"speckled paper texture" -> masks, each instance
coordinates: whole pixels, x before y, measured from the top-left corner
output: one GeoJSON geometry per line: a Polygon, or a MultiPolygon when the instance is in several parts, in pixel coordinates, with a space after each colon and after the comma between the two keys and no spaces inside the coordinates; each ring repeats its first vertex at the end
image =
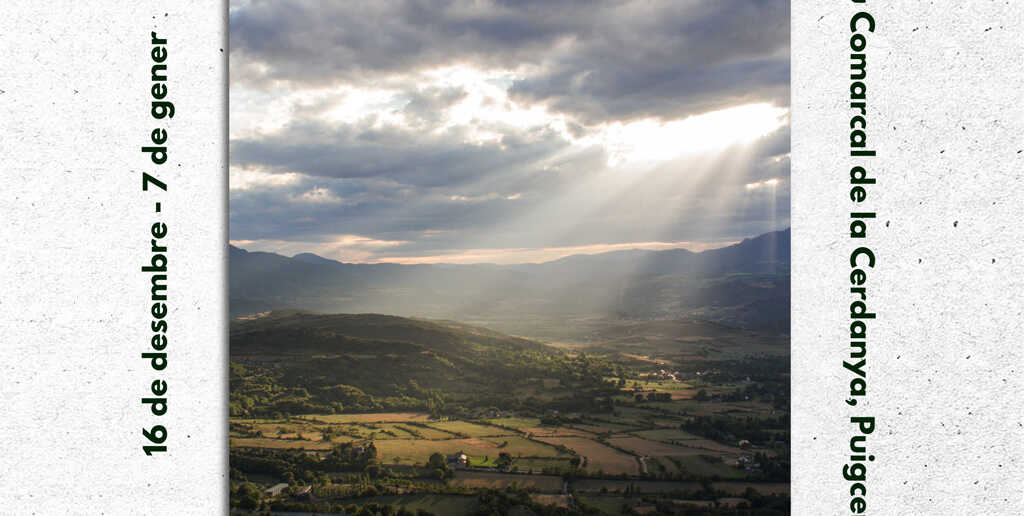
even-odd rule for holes
{"type": "Polygon", "coordinates": [[[1024,262],[1021,257],[1024,169],[1024,5],[1019,2],[816,2],[801,0],[793,2],[792,47],[792,134],[793,514],[849,514],[849,485],[841,474],[849,455],[850,415],[874,415],[878,427],[868,439],[868,453],[877,456],[868,471],[867,515],[964,514],[1024,515],[1024,412],[1021,408],[1024,323],[1024,262]],[[860,160],[878,180],[859,211],[877,211],[865,241],[879,259],[868,277],[868,304],[879,317],[868,326],[868,394],[855,410],[845,404],[851,374],[841,367],[848,356],[849,254],[857,245],[849,238],[849,169],[855,163],[846,155],[849,136],[849,20],[858,9],[870,12],[877,21],[876,33],[868,35],[868,140],[879,156],[860,160]]]}
{"type": "Polygon", "coordinates": [[[4,2],[0,17],[0,142],[0,243],[0,514],[163,515],[217,514],[226,512],[226,139],[226,7],[219,1],[114,2],[46,2],[17,0],[4,2]],[[169,367],[158,374],[139,355],[150,347],[150,278],[139,270],[150,258],[150,225],[160,219],[169,226],[169,367]],[[159,122],[150,118],[150,31],[168,39],[168,98],[177,106],[174,120],[159,122]],[[140,148],[147,144],[153,127],[166,128],[171,158],[162,166],[154,166],[140,148]],[[160,423],[169,428],[168,454],[145,457],[142,427],[160,423]],[[169,413],[157,419],[141,401],[157,377],[168,382],[169,413]],[[141,192],[143,170],[154,174],[169,185],[169,192],[141,192]],[[158,220],[153,202],[162,200],[163,212],[158,220]]]}
{"type": "MultiPolygon", "coordinates": [[[[868,471],[868,514],[1024,514],[1024,410],[1020,409],[1022,354],[1022,171],[1024,167],[1024,7],[1018,2],[812,2],[793,2],[793,514],[848,514],[848,484],[840,474],[848,452],[849,414],[873,414],[879,423],[867,446],[877,458],[868,471]],[[869,142],[880,154],[867,162],[878,181],[863,208],[878,212],[867,239],[879,260],[868,281],[870,304],[880,317],[869,328],[868,397],[854,412],[844,403],[849,375],[840,365],[847,355],[848,256],[854,245],[848,237],[847,123],[849,16],[859,9],[870,10],[879,24],[868,45],[869,142]]],[[[0,514],[216,514],[226,512],[225,149],[225,7],[219,2],[45,2],[7,1],[0,19],[0,168],[4,175],[0,214],[0,514]],[[164,202],[171,261],[169,369],[157,375],[138,356],[148,345],[149,278],[138,271],[148,258],[148,231],[157,197],[164,202]],[[167,127],[172,157],[166,165],[153,168],[140,150],[155,122],[148,116],[150,30],[169,38],[170,95],[179,113],[167,127]],[[140,429],[157,421],[140,402],[156,375],[168,382],[169,413],[158,420],[170,430],[168,455],[146,458],[140,429]],[[140,192],[141,171],[153,170],[171,186],[165,195],[140,192]]]]}

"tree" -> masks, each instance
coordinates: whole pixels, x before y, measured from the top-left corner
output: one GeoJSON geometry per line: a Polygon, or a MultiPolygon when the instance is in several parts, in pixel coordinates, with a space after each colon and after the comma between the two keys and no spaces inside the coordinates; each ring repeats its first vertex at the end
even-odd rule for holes
{"type": "Polygon", "coordinates": [[[440,453],[436,452],[431,454],[428,460],[427,465],[433,468],[441,468],[446,466],[446,461],[445,456],[440,453]]]}
{"type": "Polygon", "coordinates": [[[247,510],[257,510],[262,504],[262,493],[257,485],[249,482],[245,482],[238,487],[237,496],[238,494],[238,507],[247,510]]]}
{"type": "Polygon", "coordinates": [[[381,467],[377,463],[371,462],[364,467],[364,472],[371,478],[378,478],[382,475],[383,471],[381,467]]]}
{"type": "Polygon", "coordinates": [[[511,465],[513,460],[510,454],[506,452],[501,452],[498,458],[496,463],[499,468],[503,468],[511,465]]]}

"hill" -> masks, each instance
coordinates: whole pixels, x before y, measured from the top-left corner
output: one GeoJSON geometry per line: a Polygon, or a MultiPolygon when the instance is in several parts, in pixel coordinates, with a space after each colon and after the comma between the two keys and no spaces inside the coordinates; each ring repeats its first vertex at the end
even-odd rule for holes
{"type": "Polygon", "coordinates": [[[556,378],[567,385],[576,385],[582,394],[590,384],[598,385],[606,371],[599,362],[585,363],[540,343],[458,323],[436,322],[373,314],[322,314],[300,311],[281,311],[233,321],[230,335],[232,415],[251,415],[358,412],[385,410],[460,411],[462,407],[494,406],[511,408],[525,401],[510,399],[509,395],[529,385],[525,378],[556,378]]]}
{"type": "Polygon", "coordinates": [[[268,353],[285,355],[289,354],[332,353],[336,354],[376,352],[379,344],[387,344],[389,352],[400,350],[421,353],[431,352],[456,355],[480,360],[506,352],[551,352],[545,345],[525,339],[511,337],[489,330],[447,321],[434,322],[379,314],[322,314],[297,310],[285,310],[248,318],[238,318],[233,321],[231,330],[232,354],[268,353]]]}

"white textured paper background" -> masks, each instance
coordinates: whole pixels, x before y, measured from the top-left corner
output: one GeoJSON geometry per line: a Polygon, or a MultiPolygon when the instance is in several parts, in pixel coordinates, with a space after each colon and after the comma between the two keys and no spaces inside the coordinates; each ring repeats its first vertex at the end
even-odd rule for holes
{"type": "Polygon", "coordinates": [[[226,221],[225,148],[226,7],[217,1],[103,2],[46,2],[20,0],[3,2],[0,26],[0,247],[0,514],[136,514],[157,515],[216,514],[226,511],[226,221]],[[149,277],[138,270],[149,260],[149,227],[155,219],[153,202],[163,201],[163,220],[169,227],[169,367],[156,374],[139,355],[149,347],[149,277]],[[151,30],[168,39],[169,97],[177,106],[174,120],[158,123],[149,116],[151,30]],[[170,160],[156,167],[140,149],[158,125],[169,131],[170,160]],[[169,414],[156,419],[141,402],[155,377],[168,381],[169,414]],[[169,454],[146,458],[141,428],[159,423],[169,428],[169,454]],[[168,193],[140,192],[142,170],[148,170],[169,184],[168,193]]]}
{"type": "MultiPolygon", "coordinates": [[[[0,161],[4,181],[0,200],[0,514],[215,514],[226,510],[224,105],[225,8],[218,2],[48,2],[5,1],[0,27],[0,161]],[[159,375],[170,383],[169,455],[151,458],[141,455],[141,427],[155,422],[139,402],[155,375],[138,356],[148,346],[148,278],[137,270],[147,259],[147,233],[156,197],[164,202],[171,254],[170,368],[159,375]],[[148,116],[148,31],[156,29],[170,38],[170,96],[179,111],[168,127],[172,158],[155,168],[139,150],[155,123],[148,116]],[[138,191],[141,169],[153,170],[172,187],[166,195],[138,191]]],[[[878,181],[864,207],[879,212],[867,239],[880,260],[868,279],[869,302],[880,318],[869,327],[869,402],[863,406],[880,424],[867,445],[878,458],[869,471],[870,514],[1024,514],[1024,411],[1021,407],[1024,329],[1024,260],[1021,256],[1024,212],[1024,10],[1019,2],[867,2],[880,27],[869,39],[869,142],[881,154],[868,162],[878,181]]],[[[858,4],[801,0],[793,2],[793,493],[795,514],[847,514],[847,484],[840,475],[850,430],[845,415],[848,286],[847,171],[848,20],[858,4]]]]}
{"type": "Polygon", "coordinates": [[[868,451],[878,459],[868,468],[868,513],[879,515],[960,514],[1024,515],[1024,351],[1024,49],[1024,5],[1020,2],[793,2],[792,58],[793,380],[793,514],[849,514],[849,484],[841,476],[853,427],[846,421],[849,414],[875,415],[878,428],[868,439],[868,451]],[[840,367],[848,354],[849,254],[856,246],[848,236],[848,214],[856,208],[849,198],[848,170],[854,163],[846,154],[849,131],[849,19],[858,9],[870,12],[878,23],[874,35],[868,34],[868,141],[879,157],[859,160],[878,181],[861,207],[878,212],[866,241],[879,259],[867,282],[869,307],[879,315],[868,328],[868,400],[852,412],[844,403],[851,375],[840,367]]]}

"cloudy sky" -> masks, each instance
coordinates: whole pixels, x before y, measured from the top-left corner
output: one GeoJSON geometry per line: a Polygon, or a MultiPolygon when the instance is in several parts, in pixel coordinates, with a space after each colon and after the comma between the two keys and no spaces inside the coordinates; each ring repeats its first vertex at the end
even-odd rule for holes
{"type": "Polygon", "coordinates": [[[235,0],[230,13],[231,112],[230,231],[233,245],[290,255],[306,251],[349,262],[535,263],[571,254],[623,249],[708,248],[789,225],[789,0],[554,1],[470,0],[340,2],[235,0]]]}

